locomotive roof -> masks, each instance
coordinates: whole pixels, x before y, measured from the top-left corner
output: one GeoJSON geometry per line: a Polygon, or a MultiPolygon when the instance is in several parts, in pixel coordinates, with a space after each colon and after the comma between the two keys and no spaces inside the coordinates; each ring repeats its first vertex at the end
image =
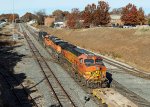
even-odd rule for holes
{"type": "Polygon", "coordinates": [[[50,36],[49,39],[52,40],[54,38],[58,38],[54,36],[50,36]]]}
{"type": "Polygon", "coordinates": [[[58,45],[63,49],[72,48],[73,48],[77,47],[67,42],[63,42],[58,45]]]}
{"type": "Polygon", "coordinates": [[[70,51],[72,53],[77,56],[81,56],[79,55],[83,54],[75,50],[76,46],[70,46],[72,47],[67,47],[66,50],[70,51]]]}
{"type": "Polygon", "coordinates": [[[54,42],[62,39],[56,38],[52,38],[51,40],[54,42]]]}
{"type": "Polygon", "coordinates": [[[74,49],[80,53],[90,55],[94,55],[94,54],[84,49],[82,49],[77,47],[74,49]]]}
{"type": "Polygon", "coordinates": [[[69,42],[59,41],[57,42],[55,42],[55,44],[60,46],[60,44],[65,44],[69,42]]]}
{"type": "Polygon", "coordinates": [[[60,42],[63,42],[63,40],[57,40],[52,42],[55,44],[56,44],[60,42]]]}
{"type": "Polygon", "coordinates": [[[46,36],[47,34],[47,32],[44,32],[40,31],[39,34],[39,36],[46,36]]]}
{"type": "Polygon", "coordinates": [[[62,42],[57,44],[63,49],[67,46],[65,45],[68,45],[68,42],[62,42]]]}
{"type": "Polygon", "coordinates": [[[77,56],[81,56],[79,55],[83,54],[75,50],[76,46],[69,43],[65,43],[67,44],[63,44],[62,48],[72,53],[77,56]]]}

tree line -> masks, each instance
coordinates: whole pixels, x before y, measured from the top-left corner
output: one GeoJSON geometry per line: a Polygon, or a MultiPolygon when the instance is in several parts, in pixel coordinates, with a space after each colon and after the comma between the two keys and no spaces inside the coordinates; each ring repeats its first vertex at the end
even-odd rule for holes
{"type": "Polygon", "coordinates": [[[75,11],[73,10],[68,16],[67,25],[68,23],[69,28],[77,28],[82,26],[82,27],[99,26],[106,26],[110,23],[111,19],[110,14],[119,14],[121,16],[121,20],[124,24],[125,25],[142,25],[146,22],[145,17],[144,11],[140,6],[139,10],[134,4],[129,3],[129,4],[122,8],[117,9],[113,9],[112,13],[111,11],[110,13],[109,10],[110,8],[108,3],[104,1],[100,1],[99,0],[98,5],[92,4],[88,4],[83,11],[79,12],[79,10],[75,9],[75,11]],[[79,22],[83,21],[82,25],[79,25],[79,22]]]}
{"type": "MultiPolygon", "coordinates": [[[[71,12],[59,10],[55,10],[52,14],[51,17],[55,17],[56,21],[60,21],[67,22],[67,26],[70,28],[85,28],[93,26],[106,26],[110,23],[111,19],[110,15],[113,14],[118,14],[121,16],[121,20],[124,24],[125,25],[140,25],[144,24],[146,20],[145,16],[144,11],[141,7],[139,8],[138,9],[135,5],[130,3],[124,7],[116,9],[113,9],[110,13],[110,7],[108,3],[104,1],[98,1],[98,4],[88,4],[83,11],[81,11],[77,8],[73,8],[71,11],[71,12]]],[[[39,10],[33,14],[28,12],[20,18],[26,22],[36,19],[40,25],[44,24],[44,17],[48,17],[47,16],[44,10],[39,10]]],[[[0,16],[0,18],[5,16],[6,17],[7,17],[9,21],[12,21],[13,19],[12,14],[4,14],[0,16]]],[[[20,16],[16,14],[15,13],[15,18],[17,18],[20,16]]],[[[150,25],[150,21],[149,19],[149,23],[150,25]]]]}
{"type": "Polygon", "coordinates": [[[19,15],[17,14],[1,14],[0,17],[1,21],[3,19],[7,19],[8,22],[11,22],[17,20],[15,19],[19,19],[19,15]]]}

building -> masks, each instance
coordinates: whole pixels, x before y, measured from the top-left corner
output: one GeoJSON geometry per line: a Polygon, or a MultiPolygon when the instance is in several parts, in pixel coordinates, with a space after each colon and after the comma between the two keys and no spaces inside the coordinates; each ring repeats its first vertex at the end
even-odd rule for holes
{"type": "Polygon", "coordinates": [[[111,19],[111,21],[110,22],[112,26],[122,26],[123,24],[123,22],[121,20],[121,15],[114,14],[110,15],[111,19]]]}
{"type": "Polygon", "coordinates": [[[55,22],[54,24],[54,28],[65,28],[66,27],[66,23],[64,22],[55,22]]]}
{"type": "Polygon", "coordinates": [[[35,19],[30,21],[27,23],[31,25],[37,23],[37,20],[35,19]]]}
{"type": "Polygon", "coordinates": [[[44,25],[48,27],[52,26],[55,21],[55,17],[45,17],[44,21],[44,25]]]}

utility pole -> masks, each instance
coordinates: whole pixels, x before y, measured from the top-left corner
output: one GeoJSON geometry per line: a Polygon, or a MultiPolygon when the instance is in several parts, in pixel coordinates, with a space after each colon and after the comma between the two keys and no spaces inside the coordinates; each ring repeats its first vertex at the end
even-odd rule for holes
{"type": "Polygon", "coordinates": [[[15,26],[15,22],[14,24],[15,20],[14,22],[15,18],[14,13],[14,0],[13,1],[13,20],[12,21],[13,29],[12,33],[13,31],[13,40],[15,39],[14,35],[15,36],[14,34],[15,30],[14,32],[15,26]]]}
{"type": "Polygon", "coordinates": [[[14,0],[13,1],[13,24],[14,22],[14,0]]]}

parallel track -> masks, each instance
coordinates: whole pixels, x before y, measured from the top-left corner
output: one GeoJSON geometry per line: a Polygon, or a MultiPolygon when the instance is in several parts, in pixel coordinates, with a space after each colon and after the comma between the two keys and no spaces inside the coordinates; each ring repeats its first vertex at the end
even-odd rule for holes
{"type": "MultiPolygon", "coordinates": [[[[23,84],[20,84],[19,83],[18,79],[14,76],[8,72],[7,73],[5,72],[0,72],[0,74],[3,78],[11,90],[13,95],[14,95],[19,105],[17,106],[22,107],[38,107],[37,103],[35,102],[31,95],[27,92],[25,86],[24,88],[23,84]],[[14,87],[14,84],[19,84],[18,86],[16,87],[14,87]],[[17,89],[21,89],[21,91],[17,91],[17,89]]],[[[2,66],[0,67],[6,71],[5,67],[2,66]]]]}
{"type": "MultiPolygon", "coordinates": [[[[75,103],[72,100],[61,84],[60,82],[55,75],[49,66],[45,59],[40,53],[32,41],[29,37],[26,32],[22,30],[25,37],[32,52],[35,58],[38,63],[39,67],[41,68],[41,72],[42,72],[50,89],[52,98],[53,98],[53,104],[54,106],[67,107],[76,107],[75,103]]],[[[21,30],[23,27],[24,26],[21,26],[21,30]]],[[[25,30],[25,28],[23,29],[25,30]]]]}
{"type": "MultiPolygon", "coordinates": [[[[142,98],[138,95],[128,89],[119,83],[117,81],[113,80],[112,87],[122,94],[128,98],[140,107],[148,107],[150,106],[150,102],[149,102],[146,100],[142,98]]],[[[112,61],[108,59],[104,58],[104,61],[109,64],[119,68],[125,71],[126,72],[136,76],[141,77],[146,79],[150,79],[150,75],[149,75],[142,73],[141,75],[141,71],[131,68],[116,62],[112,61]]],[[[32,31],[29,27],[28,31],[29,30],[34,37],[34,38],[38,40],[38,36],[37,32],[35,32],[32,28],[32,31]]],[[[51,54],[50,51],[49,53],[51,54]]]]}
{"type": "MultiPolygon", "coordinates": [[[[104,60],[105,62],[109,64],[124,70],[129,73],[136,76],[147,79],[150,79],[150,74],[147,74],[142,71],[132,68],[134,67],[129,67],[114,61],[108,59],[102,56],[101,56],[104,60]]],[[[37,31],[36,33],[34,29],[30,30],[29,28],[30,32],[31,32],[37,36],[33,36],[37,38],[35,39],[38,39],[38,36],[37,31]]]]}
{"type": "Polygon", "coordinates": [[[150,79],[150,74],[147,74],[139,70],[135,69],[132,67],[128,67],[124,65],[113,61],[105,58],[103,56],[104,61],[109,64],[121,69],[126,71],[126,72],[135,76],[136,76],[146,79],[150,79]]]}

